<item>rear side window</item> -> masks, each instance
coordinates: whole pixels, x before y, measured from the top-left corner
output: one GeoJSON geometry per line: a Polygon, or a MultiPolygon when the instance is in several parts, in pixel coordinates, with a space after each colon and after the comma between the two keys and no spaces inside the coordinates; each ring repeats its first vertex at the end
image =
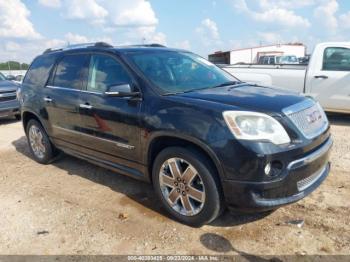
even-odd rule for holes
{"type": "Polygon", "coordinates": [[[350,71],[350,49],[348,48],[332,47],[330,47],[325,49],[323,59],[323,70],[330,71],[350,71]]]}
{"type": "Polygon", "coordinates": [[[44,87],[49,77],[50,72],[55,62],[55,57],[46,55],[47,56],[41,56],[36,58],[32,63],[23,81],[23,84],[27,84],[32,85],[39,87],[44,87]]]}
{"type": "Polygon", "coordinates": [[[70,55],[63,57],[58,64],[56,70],[55,75],[53,81],[54,86],[72,89],[82,89],[83,79],[87,76],[88,68],[88,63],[89,55],[81,54],[75,55],[70,55]]]}

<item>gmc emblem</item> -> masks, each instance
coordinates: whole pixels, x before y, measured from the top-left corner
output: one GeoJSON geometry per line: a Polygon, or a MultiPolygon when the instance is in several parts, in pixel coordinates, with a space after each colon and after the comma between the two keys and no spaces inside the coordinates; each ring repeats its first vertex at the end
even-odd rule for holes
{"type": "Polygon", "coordinates": [[[312,113],[307,115],[307,120],[309,124],[312,124],[321,119],[322,117],[321,113],[318,110],[313,112],[312,113]]]}

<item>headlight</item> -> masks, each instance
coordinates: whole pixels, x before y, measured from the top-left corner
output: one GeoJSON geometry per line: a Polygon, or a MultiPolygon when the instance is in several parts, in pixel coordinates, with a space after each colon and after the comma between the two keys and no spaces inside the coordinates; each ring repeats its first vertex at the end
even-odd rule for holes
{"type": "Polygon", "coordinates": [[[278,145],[283,144],[289,143],[291,141],[289,136],[283,127],[278,121],[271,117],[265,114],[246,111],[226,111],[222,113],[226,123],[233,134],[237,139],[248,140],[266,140],[278,145]]]}

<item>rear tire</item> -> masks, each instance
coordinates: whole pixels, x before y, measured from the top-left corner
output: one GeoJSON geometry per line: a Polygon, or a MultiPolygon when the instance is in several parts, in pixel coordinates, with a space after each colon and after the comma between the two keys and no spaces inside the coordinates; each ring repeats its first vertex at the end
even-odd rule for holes
{"type": "Polygon", "coordinates": [[[168,213],[169,213],[179,221],[183,223],[194,227],[198,227],[211,222],[217,218],[221,213],[223,205],[221,189],[217,173],[213,167],[208,162],[207,158],[195,150],[179,147],[169,147],[160,152],[157,156],[153,165],[152,176],[154,188],[159,199],[168,213]]]}
{"type": "Polygon", "coordinates": [[[56,150],[50,141],[49,138],[41,124],[35,119],[31,119],[28,123],[26,129],[26,133],[29,147],[34,159],[39,163],[44,164],[49,164],[54,158],[56,154],[56,150]]]}

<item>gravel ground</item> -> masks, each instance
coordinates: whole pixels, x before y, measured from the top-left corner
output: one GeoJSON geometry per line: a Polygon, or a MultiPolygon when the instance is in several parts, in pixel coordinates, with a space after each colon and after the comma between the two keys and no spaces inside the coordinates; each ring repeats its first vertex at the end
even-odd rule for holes
{"type": "Polygon", "coordinates": [[[69,156],[63,156],[52,164],[45,166],[37,164],[30,156],[21,123],[0,119],[0,254],[39,254],[43,255],[74,254],[217,254],[266,255],[310,254],[350,254],[350,170],[350,117],[340,116],[331,116],[332,131],[335,142],[331,158],[332,162],[332,171],[325,183],[309,197],[295,204],[279,209],[273,213],[261,215],[238,215],[225,213],[223,217],[211,224],[197,229],[184,226],[168,218],[155,199],[151,186],[114,173],[69,156]],[[303,226],[288,224],[289,220],[304,220],[303,226]]]}

